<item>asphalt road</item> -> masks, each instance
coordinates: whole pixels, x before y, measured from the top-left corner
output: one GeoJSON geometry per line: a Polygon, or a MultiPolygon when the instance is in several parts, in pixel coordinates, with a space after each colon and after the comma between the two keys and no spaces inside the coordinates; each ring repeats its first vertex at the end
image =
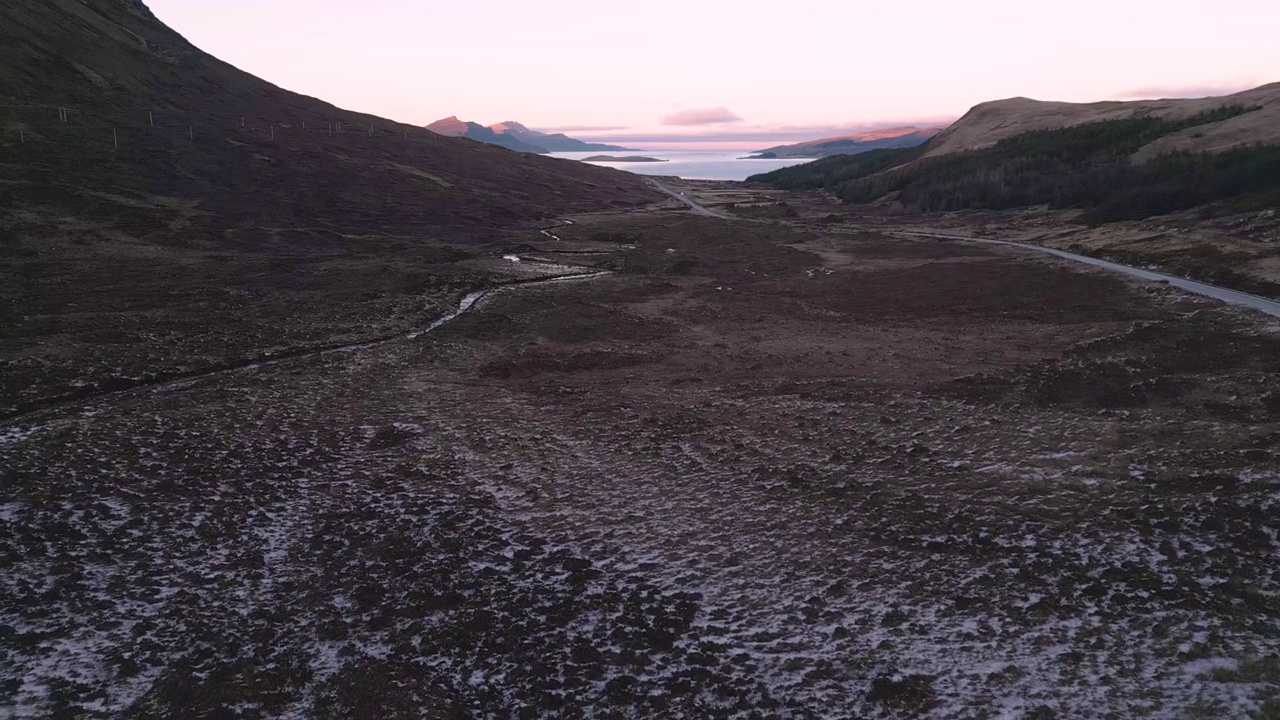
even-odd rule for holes
{"type": "Polygon", "coordinates": [[[1193,293],[1214,298],[1232,304],[1251,308],[1275,317],[1280,317],[1280,302],[1262,297],[1209,284],[1056,249],[1030,244],[1018,243],[1009,241],[907,231],[897,231],[888,234],[973,242],[1018,247],[1122,273],[1142,279],[1166,284],[1193,293]]]}
{"type": "Polygon", "coordinates": [[[674,190],[660,180],[651,178],[649,179],[655,186],[659,190],[671,196],[685,204],[696,214],[709,217],[714,217],[722,219],[732,219],[724,214],[711,210],[699,204],[684,194],[674,190]]]}
{"type": "MultiPolygon", "coordinates": [[[[1243,292],[1153,271],[1037,245],[990,239],[907,231],[892,231],[887,233],[893,235],[953,240],[1017,247],[1118,272],[1142,279],[1165,284],[1193,293],[1217,299],[1224,302],[1254,309],[1274,317],[1280,317],[1280,302],[1243,292]]],[[[733,219],[725,215],[702,206],[686,195],[672,189],[660,180],[651,179],[656,188],[682,202],[698,215],[726,219],[733,219]]]]}

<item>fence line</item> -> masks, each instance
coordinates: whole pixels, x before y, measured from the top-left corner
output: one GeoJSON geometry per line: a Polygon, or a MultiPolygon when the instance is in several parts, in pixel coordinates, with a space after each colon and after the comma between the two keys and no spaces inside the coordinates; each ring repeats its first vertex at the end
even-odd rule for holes
{"type": "MultiPolygon", "coordinates": [[[[192,143],[215,136],[228,138],[240,134],[255,135],[265,141],[293,140],[323,134],[328,136],[356,134],[370,138],[390,138],[405,142],[420,140],[431,142],[466,139],[439,134],[422,126],[396,122],[356,121],[306,113],[295,115],[268,116],[242,112],[215,112],[148,107],[109,106],[86,109],[48,103],[0,103],[0,108],[39,109],[48,121],[37,124],[22,121],[19,113],[0,113],[0,147],[14,147],[12,140],[16,134],[17,145],[69,143],[68,136],[83,138],[95,131],[101,131],[104,145],[106,129],[111,131],[111,148],[121,148],[122,131],[146,131],[155,136],[168,132],[179,133],[186,127],[186,141],[192,143]],[[119,112],[131,116],[119,122],[101,122],[101,116],[119,112]],[[180,123],[165,124],[165,112],[184,116],[180,123]],[[82,123],[75,121],[77,116],[98,121],[82,123]],[[146,112],[146,123],[142,122],[142,112],[146,112]],[[209,122],[200,122],[197,118],[208,118],[209,122]],[[282,138],[276,138],[278,128],[282,138]]],[[[127,147],[133,133],[129,132],[122,138],[127,147]]]]}
{"type": "Polygon", "coordinates": [[[326,123],[321,126],[309,125],[305,127],[295,123],[273,122],[262,125],[229,126],[224,124],[202,124],[192,123],[181,125],[139,124],[99,124],[88,125],[66,124],[42,125],[10,124],[7,128],[0,125],[0,145],[13,145],[13,138],[20,145],[92,142],[95,133],[116,148],[129,144],[130,137],[161,137],[176,138],[193,143],[203,139],[242,136],[255,137],[261,140],[286,142],[293,140],[321,137],[349,136],[376,139],[390,139],[402,142],[421,142],[435,143],[450,138],[423,128],[379,128],[373,123],[326,123]]]}
{"type": "MultiPolygon", "coordinates": [[[[219,112],[147,106],[123,106],[107,105],[84,108],[65,105],[34,103],[0,103],[0,108],[29,109],[45,109],[49,114],[40,113],[41,117],[57,118],[57,124],[70,124],[85,127],[91,126],[73,122],[73,116],[103,116],[118,113],[135,117],[141,120],[141,113],[147,113],[147,126],[156,125],[156,118],[169,114],[215,118],[235,118],[239,120],[241,127],[246,127],[246,118],[275,122],[280,124],[305,123],[309,120],[366,127],[376,124],[377,117],[369,121],[370,116],[356,113],[343,117],[339,114],[327,115],[302,111],[297,113],[283,112],[276,115],[260,115],[250,111],[219,112]],[[356,120],[346,119],[353,116],[362,119],[356,120]]],[[[408,123],[388,121],[384,124],[398,127],[425,128],[408,123]]],[[[129,126],[129,121],[100,124],[108,126],[129,126]]],[[[13,113],[10,123],[21,122],[17,113],[13,113]]],[[[26,125],[36,127],[31,122],[26,125]]]]}
{"type": "Polygon", "coordinates": [[[379,123],[373,120],[356,120],[301,112],[297,114],[287,113],[271,116],[242,111],[218,112],[146,106],[120,106],[108,105],[86,108],[50,103],[0,103],[0,108],[16,109],[20,112],[0,113],[0,137],[16,131],[18,144],[52,141],[70,131],[111,130],[113,147],[120,147],[120,130],[150,129],[155,130],[181,130],[185,125],[187,139],[194,142],[198,135],[207,136],[211,125],[214,132],[223,135],[230,130],[261,131],[274,141],[278,129],[288,137],[294,137],[298,128],[308,133],[319,127],[329,136],[357,131],[369,137],[384,136],[400,138],[407,141],[417,136],[431,142],[445,137],[420,126],[395,122],[379,123]],[[179,123],[165,123],[166,116],[182,116],[179,123]],[[105,120],[113,116],[121,118],[117,123],[105,120]],[[235,121],[237,126],[228,127],[227,119],[235,121]],[[32,122],[23,122],[23,116],[31,117],[32,122]],[[24,110],[39,110],[44,112],[29,113],[24,110]],[[213,122],[199,122],[202,117],[213,122]]]}
{"type": "MultiPolygon", "coordinates": [[[[173,127],[194,126],[194,123],[183,123],[176,125],[157,124],[152,120],[144,124],[131,124],[127,122],[94,124],[60,123],[41,125],[23,122],[11,122],[5,123],[10,127],[27,129],[27,130],[117,128],[151,128],[164,129],[173,127]]],[[[325,122],[326,126],[336,127],[339,133],[353,127],[359,127],[362,131],[371,130],[379,133],[374,123],[354,123],[353,122],[325,122]]],[[[295,128],[308,131],[313,129],[307,127],[306,121],[269,120],[266,124],[281,128],[295,128]]],[[[423,127],[404,124],[397,124],[396,134],[413,130],[420,130],[429,135],[439,137],[447,137],[423,127]]],[[[255,129],[257,125],[240,124],[232,127],[240,129],[255,129]]]]}
{"type": "Polygon", "coordinates": [[[92,136],[94,131],[111,132],[114,141],[118,146],[121,131],[141,131],[156,136],[184,136],[190,141],[211,136],[228,137],[239,135],[265,136],[269,140],[302,138],[321,136],[352,135],[371,138],[392,139],[407,141],[419,140],[437,142],[447,137],[424,129],[416,133],[408,129],[381,129],[367,123],[354,131],[348,123],[339,128],[336,124],[328,124],[322,128],[309,127],[305,129],[290,124],[272,123],[263,127],[253,126],[239,127],[187,125],[131,125],[31,126],[27,125],[9,126],[0,136],[15,138],[22,144],[38,142],[55,143],[70,136],[81,138],[92,136]]]}
{"type": "MultiPolygon", "coordinates": [[[[224,112],[217,112],[150,105],[102,105],[93,107],[109,110],[167,112],[177,113],[211,115],[233,117],[252,115],[253,110],[240,110],[224,112]]],[[[62,109],[77,112],[84,112],[73,105],[58,103],[0,103],[0,108],[25,108],[62,109]]],[[[370,117],[376,117],[368,114],[350,111],[344,111],[339,108],[334,108],[340,113],[344,113],[351,116],[370,117]]]]}

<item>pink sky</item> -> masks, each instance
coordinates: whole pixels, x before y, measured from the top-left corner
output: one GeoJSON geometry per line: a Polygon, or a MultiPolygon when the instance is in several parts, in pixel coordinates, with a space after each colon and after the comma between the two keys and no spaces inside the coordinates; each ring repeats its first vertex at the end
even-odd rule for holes
{"type": "Polygon", "coordinates": [[[804,0],[777,2],[710,0],[428,0],[269,0],[147,0],[156,15],[204,50],[277,84],[347,107],[421,125],[451,114],[486,124],[513,119],[539,129],[571,126],[574,137],[660,141],[667,137],[753,147],[768,139],[796,140],[849,130],[956,118],[977,102],[1018,95],[1068,101],[1217,94],[1280,80],[1280,3],[1273,0],[1078,0],[1070,4],[1001,0],[917,0],[913,3],[804,0]]]}

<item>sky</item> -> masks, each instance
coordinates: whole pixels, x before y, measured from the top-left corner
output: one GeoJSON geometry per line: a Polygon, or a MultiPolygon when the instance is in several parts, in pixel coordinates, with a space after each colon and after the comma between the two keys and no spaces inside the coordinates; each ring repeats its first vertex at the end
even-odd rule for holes
{"type": "Polygon", "coordinates": [[[748,147],[768,141],[796,141],[888,126],[945,124],[981,101],[1017,96],[1076,102],[1224,94],[1280,79],[1280,3],[1275,0],[1076,0],[1072,3],[996,0],[916,0],[909,2],[846,0],[344,0],[146,0],[157,16],[203,50],[276,84],[348,108],[420,125],[451,115],[486,124],[512,119],[534,128],[638,145],[692,142],[707,146],[748,147]]]}

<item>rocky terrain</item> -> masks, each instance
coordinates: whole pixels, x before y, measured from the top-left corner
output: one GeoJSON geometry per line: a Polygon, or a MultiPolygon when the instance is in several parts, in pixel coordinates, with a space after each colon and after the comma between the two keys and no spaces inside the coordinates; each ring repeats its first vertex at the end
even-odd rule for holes
{"type": "Polygon", "coordinates": [[[614,717],[1270,717],[1280,693],[1276,503],[1280,496],[1280,326],[1171,291],[999,249],[811,231],[657,210],[646,215],[595,215],[521,241],[495,273],[541,277],[567,262],[611,271],[593,279],[499,291],[428,335],[65,405],[5,423],[0,448],[5,653],[0,660],[8,713],[27,716],[614,717]]]}

